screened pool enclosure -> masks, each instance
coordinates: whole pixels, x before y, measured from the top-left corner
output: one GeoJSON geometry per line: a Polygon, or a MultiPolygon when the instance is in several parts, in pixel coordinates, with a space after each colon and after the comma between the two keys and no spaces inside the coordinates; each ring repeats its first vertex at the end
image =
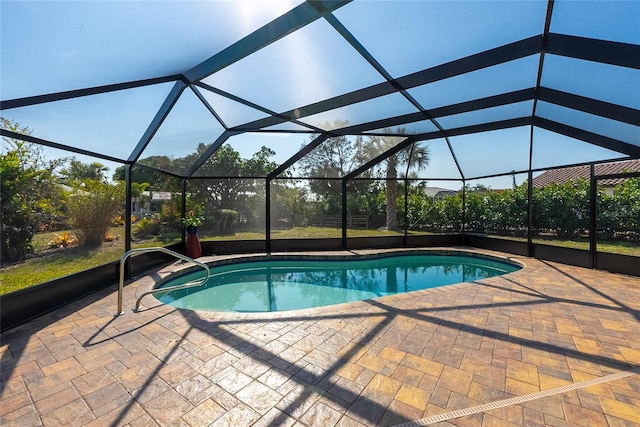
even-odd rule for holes
{"type": "MultiPolygon", "coordinates": [[[[60,182],[67,201],[93,191],[81,179],[71,182],[72,166],[98,165],[98,180],[124,187],[111,235],[112,257],[98,262],[105,283],[113,279],[114,262],[129,248],[158,245],[181,248],[186,236],[180,219],[191,210],[205,219],[197,230],[205,254],[238,252],[377,247],[469,245],[635,274],[640,243],[640,54],[640,3],[635,1],[452,1],[86,2],[1,2],[3,155],[19,146],[36,152],[40,161],[57,161],[52,177],[60,182]],[[532,181],[543,172],[571,166],[589,167],[588,177],[537,188],[532,181]],[[628,162],[614,172],[601,166],[628,162]],[[618,187],[604,188],[614,178],[618,187]]],[[[61,206],[55,220],[40,218],[35,232],[73,230],[75,223],[61,206]]]]}

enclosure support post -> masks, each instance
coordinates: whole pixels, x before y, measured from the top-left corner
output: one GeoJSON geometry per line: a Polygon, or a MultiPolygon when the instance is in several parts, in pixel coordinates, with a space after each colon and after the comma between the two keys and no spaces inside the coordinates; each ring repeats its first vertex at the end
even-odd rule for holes
{"type": "Polygon", "coordinates": [[[403,246],[407,248],[408,234],[408,181],[406,176],[405,174],[404,184],[405,182],[404,189],[404,225],[403,246]]]}
{"type": "Polygon", "coordinates": [[[465,235],[466,229],[466,181],[463,177],[462,184],[462,217],[461,221],[462,221],[461,225],[462,239],[462,245],[466,247],[466,233],[465,235]]]}
{"type": "Polygon", "coordinates": [[[271,211],[270,207],[271,205],[271,180],[267,177],[265,180],[265,235],[266,239],[265,244],[265,248],[267,253],[271,253],[271,211]]]}
{"type": "Polygon", "coordinates": [[[597,181],[595,173],[595,165],[591,163],[590,170],[590,203],[589,205],[590,209],[589,222],[589,238],[590,242],[589,246],[590,254],[590,268],[597,268],[597,201],[597,181]]]}
{"type": "Polygon", "coordinates": [[[342,241],[341,245],[343,250],[347,250],[347,182],[344,178],[341,182],[342,202],[341,210],[342,212],[342,241]]]}
{"type": "Polygon", "coordinates": [[[414,151],[415,143],[412,142],[406,169],[404,177],[404,223],[403,246],[407,248],[408,234],[409,227],[408,220],[409,217],[408,212],[408,178],[410,166],[411,165],[414,151]]]}
{"type": "Polygon", "coordinates": [[[534,257],[533,232],[533,174],[530,166],[528,173],[528,193],[527,204],[528,208],[527,221],[527,257],[534,257]]]}
{"type": "MultiPolygon", "coordinates": [[[[186,200],[187,180],[183,178],[182,185],[182,189],[181,212],[181,218],[184,218],[186,214],[186,200]]],[[[185,227],[181,227],[181,239],[183,247],[184,248],[186,244],[186,229],[185,227]]]]}
{"type": "MultiPolygon", "coordinates": [[[[132,208],[132,165],[127,164],[124,166],[125,172],[125,214],[124,222],[125,226],[124,247],[125,254],[131,249],[131,234],[132,228],[131,224],[132,208]]],[[[125,267],[125,277],[130,278],[130,263],[127,263],[125,267]]]]}

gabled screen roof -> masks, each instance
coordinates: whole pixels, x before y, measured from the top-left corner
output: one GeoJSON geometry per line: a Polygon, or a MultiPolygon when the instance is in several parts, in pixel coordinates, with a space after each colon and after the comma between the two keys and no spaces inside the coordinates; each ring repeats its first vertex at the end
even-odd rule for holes
{"type": "MultiPolygon", "coordinates": [[[[126,1],[88,2],[3,0],[0,4],[0,88],[2,116],[32,129],[29,138],[2,129],[2,135],[115,162],[133,164],[150,156],[192,159],[166,171],[184,178],[208,176],[199,168],[225,143],[248,158],[263,146],[275,151],[276,177],[329,138],[344,136],[372,142],[376,136],[398,136],[396,150],[421,140],[443,164],[421,172],[424,178],[480,178],[544,167],[622,158],[640,158],[640,1],[357,1],[126,1]]],[[[377,157],[348,173],[347,178],[382,159],[377,157]]]]}

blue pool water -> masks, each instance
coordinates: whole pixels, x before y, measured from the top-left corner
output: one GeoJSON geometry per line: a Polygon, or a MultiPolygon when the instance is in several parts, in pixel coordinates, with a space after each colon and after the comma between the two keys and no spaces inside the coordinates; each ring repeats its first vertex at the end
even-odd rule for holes
{"type": "MultiPolygon", "coordinates": [[[[165,303],[179,308],[215,311],[255,312],[282,311],[324,306],[470,281],[509,273],[522,268],[513,264],[481,257],[450,255],[414,254],[372,258],[312,260],[299,259],[252,261],[212,267],[210,280],[203,286],[156,294],[156,298],[165,303]]],[[[175,286],[204,276],[203,270],[169,279],[158,287],[175,286]]]]}

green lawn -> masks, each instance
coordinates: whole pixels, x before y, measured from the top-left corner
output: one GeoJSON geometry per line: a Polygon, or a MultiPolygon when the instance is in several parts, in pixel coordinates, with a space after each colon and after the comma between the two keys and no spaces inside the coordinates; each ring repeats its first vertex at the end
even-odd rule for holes
{"type": "Polygon", "coordinates": [[[0,269],[0,280],[2,284],[0,294],[8,293],[23,288],[31,286],[104,264],[118,260],[124,252],[124,241],[104,243],[100,248],[88,249],[79,247],[63,249],[44,255],[32,258],[26,261],[0,269]]]}
{"type": "MultiPolygon", "coordinates": [[[[112,228],[110,232],[116,239],[105,243],[100,247],[89,249],[81,247],[74,247],[62,249],[48,249],[48,243],[54,238],[56,233],[38,233],[33,239],[36,256],[21,263],[0,266],[0,295],[48,281],[111,262],[119,260],[124,252],[124,227],[112,228]]],[[[333,238],[341,238],[341,230],[335,228],[303,227],[284,230],[273,230],[272,239],[333,238]]],[[[640,257],[640,245],[623,242],[598,242],[598,251],[622,254],[640,257]]],[[[223,241],[228,240],[263,240],[266,234],[258,232],[241,232],[230,236],[201,236],[201,240],[223,241]]],[[[588,250],[590,244],[586,241],[552,240],[548,239],[534,239],[534,243],[588,250]]],[[[348,237],[373,237],[402,235],[401,233],[377,230],[355,230],[348,230],[348,237]]],[[[131,247],[165,246],[180,239],[169,241],[147,240],[133,243],[131,247]]],[[[495,237],[504,239],[525,241],[527,239],[502,237],[495,237]]]]}
{"type": "MultiPolygon", "coordinates": [[[[296,228],[277,230],[272,230],[271,235],[272,239],[284,239],[327,238],[341,238],[342,234],[341,229],[337,228],[313,227],[296,227],[296,228]]],[[[229,240],[261,240],[265,239],[265,233],[247,232],[240,232],[230,236],[215,236],[209,237],[205,236],[201,236],[201,240],[210,240],[214,241],[229,240]]],[[[391,231],[370,230],[362,229],[347,229],[347,237],[366,237],[395,236],[402,235],[402,233],[391,231]]]]}
{"type": "MultiPolygon", "coordinates": [[[[98,248],[72,247],[61,249],[49,249],[49,244],[54,238],[56,234],[60,235],[65,231],[40,233],[36,234],[32,241],[36,256],[20,263],[9,265],[3,265],[0,269],[0,295],[48,281],[81,271],[119,260],[124,253],[124,227],[114,227],[109,232],[115,239],[110,242],[106,242],[98,248]]],[[[164,246],[174,242],[163,242],[148,240],[141,242],[134,242],[132,246],[138,247],[164,246]]]]}
{"type": "MultiPolygon", "coordinates": [[[[609,242],[597,242],[597,251],[602,252],[620,254],[640,257],[640,245],[630,242],[613,241],[609,242]]],[[[545,239],[538,238],[534,238],[533,243],[553,246],[557,246],[585,250],[589,250],[589,242],[585,240],[571,240],[553,239],[549,238],[545,239]]],[[[499,236],[491,236],[494,237],[508,240],[523,241],[527,241],[527,239],[523,238],[499,236]]]]}

